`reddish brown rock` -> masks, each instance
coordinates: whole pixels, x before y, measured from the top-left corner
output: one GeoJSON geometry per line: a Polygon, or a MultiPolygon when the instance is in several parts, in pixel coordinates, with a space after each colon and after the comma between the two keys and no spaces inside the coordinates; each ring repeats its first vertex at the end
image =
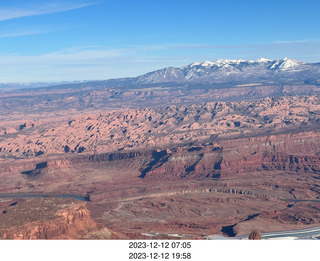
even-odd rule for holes
{"type": "MultiPolygon", "coordinates": [[[[13,123],[16,127],[16,133],[8,134],[4,131],[0,132],[0,156],[7,157],[40,157],[44,155],[59,154],[101,153],[114,151],[122,149],[128,150],[153,149],[165,149],[174,144],[182,145],[186,144],[222,140],[229,140],[247,137],[249,144],[251,138],[257,136],[263,137],[267,136],[270,141],[264,140],[267,147],[274,134],[288,133],[292,135],[304,131],[318,130],[320,103],[318,96],[305,97],[267,98],[259,101],[249,102],[212,102],[201,105],[170,106],[165,108],[116,111],[78,116],[67,118],[63,117],[54,119],[54,121],[45,120],[41,122],[19,123],[13,123]]],[[[298,146],[298,144],[286,144],[288,150],[298,146]]],[[[255,153],[254,147],[251,153],[255,153]]]]}
{"type": "MultiPolygon", "coordinates": [[[[107,230],[94,232],[95,226],[80,205],[69,208],[73,203],[68,203],[65,208],[53,212],[55,219],[48,219],[44,224],[38,216],[27,223],[20,223],[3,228],[7,236],[13,238],[49,237],[60,238],[82,238],[81,228],[94,229],[88,238],[102,238],[109,234],[109,228],[122,236],[153,232],[172,233],[184,233],[195,236],[223,233],[224,228],[233,228],[232,234],[247,235],[254,229],[264,232],[283,228],[290,229],[302,226],[317,226],[320,222],[320,213],[317,205],[320,199],[320,162],[319,158],[320,134],[318,125],[320,108],[319,96],[304,97],[268,98],[259,101],[241,102],[214,102],[198,105],[171,106],[158,109],[137,109],[97,112],[87,112],[79,116],[79,111],[74,116],[48,119],[44,117],[33,126],[29,125],[20,130],[19,126],[30,121],[1,121],[1,128],[15,128],[16,131],[0,132],[0,191],[2,196],[11,195],[17,197],[32,194],[89,195],[91,200],[87,205],[95,221],[101,223],[107,230]],[[71,222],[67,228],[60,223],[73,219],[77,220],[77,225],[71,222]]],[[[10,208],[24,206],[20,204],[6,209],[5,199],[1,198],[0,205],[6,220],[16,220],[10,216],[10,208]]],[[[42,205],[43,211],[48,206],[42,205]]]]}
{"type": "Polygon", "coordinates": [[[259,231],[255,231],[257,230],[253,231],[249,234],[249,240],[261,240],[261,232],[259,231]]]}
{"type": "MultiPolygon", "coordinates": [[[[89,235],[100,230],[102,228],[91,218],[91,214],[84,203],[70,199],[62,199],[54,198],[48,199],[41,198],[37,199],[31,199],[6,208],[0,215],[0,238],[5,239],[74,239],[85,238],[89,235]]],[[[110,237],[112,234],[110,231],[110,237]]]]}

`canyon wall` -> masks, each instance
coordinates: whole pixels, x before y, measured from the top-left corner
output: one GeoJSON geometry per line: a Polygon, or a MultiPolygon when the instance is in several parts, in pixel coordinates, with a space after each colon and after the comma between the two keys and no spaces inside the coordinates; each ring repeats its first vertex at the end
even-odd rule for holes
{"type": "Polygon", "coordinates": [[[76,239],[85,238],[90,232],[94,232],[101,228],[91,217],[90,211],[86,207],[85,203],[75,201],[68,199],[47,199],[39,198],[37,199],[30,199],[24,202],[20,202],[14,206],[7,207],[0,216],[0,238],[5,239],[76,239]]]}
{"type": "Polygon", "coordinates": [[[48,171],[59,172],[59,170],[72,169],[76,169],[83,164],[94,164],[100,168],[105,169],[111,168],[126,169],[126,164],[130,163],[130,167],[140,173],[139,178],[144,179],[168,179],[175,180],[183,178],[184,179],[216,179],[222,176],[230,176],[245,172],[276,170],[317,173],[320,169],[320,133],[316,131],[295,133],[232,139],[226,140],[218,140],[214,143],[186,144],[182,146],[174,146],[164,149],[116,152],[105,153],[69,155],[63,159],[59,157],[53,157],[49,158],[45,161],[34,160],[30,161],[26,164],[24,160],[18,162],[13,166],[6,166],[5,164],[1,166],[2,174],[9,173],[23,175],[29,178],[40,176],[48,171]]]}

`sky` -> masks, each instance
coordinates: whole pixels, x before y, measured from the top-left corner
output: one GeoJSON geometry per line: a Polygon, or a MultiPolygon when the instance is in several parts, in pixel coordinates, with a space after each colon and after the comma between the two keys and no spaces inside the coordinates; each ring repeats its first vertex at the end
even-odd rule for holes
{"type": "Polygon", "coordinates": [[[223,59],[235,59],[254,60],[259,58],[280,59],[287,57],[307,62],[320,62],[320,21],[319,17],[320,1],[316,0],[202,0],[29,0],[0,0],[0,82],[37,82],[97,80],[136,76],[169,66],[180,67],[199,61],[223,59]]]}

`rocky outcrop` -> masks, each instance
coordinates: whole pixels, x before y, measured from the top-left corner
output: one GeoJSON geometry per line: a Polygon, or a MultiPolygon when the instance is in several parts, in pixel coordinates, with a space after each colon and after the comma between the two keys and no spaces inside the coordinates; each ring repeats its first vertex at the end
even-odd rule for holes
{"type": "Polygon", "coordinates": [[[86,238],[90,232],[98,231],[101,227],[92,219],[89,211],[86,207],[85,203],[76,201],[71,199],[62,199],[54,198],[48,199],[42,198],[38,198],[19,203],[17,205],[7,207],[0,215],[0,238],[5,239],[73,239],[86,238]]]}
{"type": "MultiPolygon", "coordinates": [[[[224,230],[231,235],[235,234],[237,225],[268,220],[280,224],[317,224],[320,220],[317,206],[320,196],[320,134],[319,130],[320,114],[320,98],[316,95],[307,97],[266,98],[258,101],[228,102],[210,102],[197,105],[170,106],[159,108],[120,110],[114,111],[107,109],[89,115],[88,110],[80,117],[78,111],[65,117],[51,117],[47,115],[33,125],[26,120],[0,122],[0,191],[3,197],[7,196],[71,194],[76,195],[90,195],[91,202],[87,204],[70,201],[47,201],[39,208],[40,201],[28,201],[7,207],[1,197],[0,234],[5,238],[101,238],[115,234],[106,229],[133,233],[154,231],[158,228],[165,232],[175,230],[198,233],[224,230]],[[87,206],[95,219],[102,223],[106,230],[100,231],[90,217],[87,206]]],[[[117,93],[107,93],[119,99],[128,94],[124,91],[117,93]]],[[[254,229],[261,230],[259,226],[246,227],[246,236],[254,229]]],[[[156,95],[151,90],[135,96],[156,95]]],[[[89,93],[85,102],[91,102],[89,93]]]]}
{"type": "Polygon", "coordinates": [[[273,135],[239,139],[234,139],[222,141],[219,143],[223,150],[223,159],[221,163],[221,171],[222,175],[236,175],[236,173],[246,172],[276,170],[286,171],[307,172],[318,173],[320,169],[320,156],[318,156],[320,143],[320,132],[301,132],[299,133],[273,135]]]}
{"type": "Polygon", "coordinates": [[[255,231],[257,230],[253,231],[249,234],[249,240],[261,240],[261,232],[259,231],[255,231]]]}
{"type": "MultiPolygon", "coordinates": [[[[147,180],[210,179],[216,179],[254,172],[291,171],[298,173],[310,173],[318,175],[320,170],[320,158],[319,154],[320,138],[320,132],[310,131],[297,133],[222,140],[218,140],[214,143],[210,142],[197,144],[186,144],[182,146],[173,146],[165,149],[149,150],[125,150],[118,152],[87,154],[71,154],[62,159],[58,156],[40,160],[23,160],[17,161],[13,164],[7,163],[0,166],[2,176],[18,173],[28,179],[39,179],[51,182],[58,180],[62,181],[76,178],[77,174],[73,170],[89,164],[94,168],[105,169],[116,169],[126,172],[129,165],[132,171],[140,173],[135,176],[147,180]]],[[[79,193],[86,193],[86,190],[79,193]]],[[[5,193],[11,191],[1,191],[5,193]]]]}
{"type": "Polygon", "coordinates": [[[283,133],[297,133],[303,131],[318,130],[320,106],[319,96],[304,97],[268,98],[259,101],[249,102],[212,102],[200,105],[169,106],[161,109],[147,109],[119,111],[101,114],[72,117],[55,122],[44,121],[28,128],[17,128],[17,133],[7,134],[2,134],[0,141],[0,156],[8,158],[20,158],[41,157],[52,154],[69,155],[79,155],[112,152],[125,150],[166,149],[174,144],[179,146],[191,143],[200,144],[204,142],[215,142],[221,140],[237,139],[246,137],[267,136],[277,135],[283,133]]]}
{"type": "Polygon", "coordinates": [[[278,153],[274,154],[267,154],[263,159],[262,168],[265,170],[271,170],[294,171],[299,172],[301,171],[315,173],[319,173],[320,171],[320,156],[304,155],[290,155],[282,153],[278,153]]]}
{"type": "Polygon", "coordinates": [[[162,179],[201,178],[219,178],[220,174],[222,157],[222,149],[213,145],[206,145],[202,146],[198,146],[180,147],[171,149],[155,151],[147,165],[141,168],[141,178],[154,179],[162,179]]]}

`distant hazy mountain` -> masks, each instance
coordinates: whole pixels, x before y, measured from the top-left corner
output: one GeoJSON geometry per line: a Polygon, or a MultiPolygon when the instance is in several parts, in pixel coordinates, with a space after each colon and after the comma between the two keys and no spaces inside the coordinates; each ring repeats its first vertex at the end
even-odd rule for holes
{"type": "Polygon", "coordinates": [[[79,81],[70,82],[66,81],[61,81],[63,82],[34,82],[30,83],[20,82],[0,83],[0,89],[17,89],[32,88],[36,88],[52,86],[66,84],[75,84],[82,83],[79,81]]]}
{"type": "Polygon", "coordinates": [[[210,85],[230,83],[231,85],[257,83],[268,84],[312,84],[320,86],[320,63],[306,63],[293,59],[285,58],[280,60],[260,58],[254,61],[249,59],[249,61],[240,59],[236,60],[227,60],[221,59],[214,61],[196,62],[180,68],[173,67],[169,67],[151,72],[137,77],[114,79],[99,81],[66,82],[52,83],[47,82],[31,83],[0,83],[0,88],[5,89],[19,89],[45,87],[52,88],[74,88],[93,87],[122,88],[126,89],[131,88],[137,88],[152,86],[169,86],[173,87],[179,85],[210,85]]]}
{"type": "Polygon", "coordinates": [[[237,60],[223,60],[221,59],[214,62],[207,61],[203,62],[196,62],[180,68],[170,67],[155,71],[135,78],[135,83],[146,84],[153,83],[176,82],[203,83],[207,83],[240,82],[257,82],[265,81],[280,82],[305,81],[312,82],[320,79],[320,64],[305,63],[297,60],[286,58],[280,60],[260,58],[260,59],[254,61],[250,60],[248,61],[239,59],[237,60]]]}

